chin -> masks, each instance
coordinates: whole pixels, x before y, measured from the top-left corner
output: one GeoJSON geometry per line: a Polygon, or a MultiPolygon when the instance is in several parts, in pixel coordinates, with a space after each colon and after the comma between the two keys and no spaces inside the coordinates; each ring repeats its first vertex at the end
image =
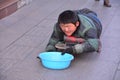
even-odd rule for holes
{"type": "Polygon", "coordinates": [[[73,34],[66,34],[66,36],[71,36],[73,34]]]}

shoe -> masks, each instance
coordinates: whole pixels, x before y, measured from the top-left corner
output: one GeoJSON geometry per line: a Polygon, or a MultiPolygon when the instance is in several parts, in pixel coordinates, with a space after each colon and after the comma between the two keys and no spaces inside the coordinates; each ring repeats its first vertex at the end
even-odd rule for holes
{"type": "Polygon", "coordinates": [[[102,44],[100,40],[99,41],[99,46],[97,52],[100,53],[101,52],[102,44]]]}
{"type": "Polygon", "coordinates": [[[97,1],[101,1],[99,0],[94,0],[97,1]]]}
{"type": "Polygon", "coordinates": [[[112,5],[104,1],[104,6],[108,7],[112,7],[110,6],[112,5]]]}

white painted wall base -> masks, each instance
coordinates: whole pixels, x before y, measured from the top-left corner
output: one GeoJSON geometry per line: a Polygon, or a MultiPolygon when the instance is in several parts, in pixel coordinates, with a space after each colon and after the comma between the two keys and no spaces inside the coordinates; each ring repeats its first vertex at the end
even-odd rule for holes
{"type": "Polygon", "coordinates": [[[32,0],[19,0],[18,4],[18,8],[20,8],[25,5],[30,4],[28,3],[32,2],[32,0]]]}

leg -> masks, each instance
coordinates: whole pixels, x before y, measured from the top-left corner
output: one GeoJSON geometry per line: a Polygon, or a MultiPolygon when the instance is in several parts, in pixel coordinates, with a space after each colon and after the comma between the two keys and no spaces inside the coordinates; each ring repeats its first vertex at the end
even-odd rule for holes
{"type": "Polygon", "coordinates": [[[109,7],[111,7],[109,0],[104,0],[104,6],[109,7]]]}

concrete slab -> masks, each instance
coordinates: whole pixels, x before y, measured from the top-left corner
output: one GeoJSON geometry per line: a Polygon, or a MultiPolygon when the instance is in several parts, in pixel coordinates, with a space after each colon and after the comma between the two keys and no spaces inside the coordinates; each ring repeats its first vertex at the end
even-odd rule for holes
{"type": "Polygon", "coordinates": [[[16,64],[17,60],[11,59],[0,58],[0,72],[3,73],[10,69],[12,67],[13,67],[14,64],[16,64]]]}
{"type": "Polygon", "coordinates": [[[118,71],[117,72],[114,80],[119,80],[120,78],[120,70],[118,71]]]}
{"type": "Polygon", "coordinates": [[[12,45],[10,46],[4,50],[4,51],[0,53],[0,58],[9,59],[22,60],[26,58],[24,57],[27,57],[31,52],[34,48],[25,46],[23,45],[24,46],[18,45],[12,45]]]}
{"type": "Polygon", "coordinates": [[[118,65],[119,65],[120,58],[119,49],[120,51],[119,44],[119,21],[120,11],[118,10],[120,7],[119,0],[111,0],[112,6],[113,7],[109,8],[103,6],[103,2],[102,0],[98,2],[89,0],[85,1],[86,0],[68,0],[70,1],[62,0],[55,0],[51,1],[47,0],[35,0],[30,4],[25,6],[13,14],[1,20],[0,21],[0,74],[0,80],[53,80],[119,80],[119,75],[120,69],[118,65]],[[40,52],[44,52],[44,50],[51,35],[54,23],[58,20],[57,19],[58,15],[63,11],[69,9],[78,9],[85,8],[83,7],[89,8],[98,13],[98,17],[99,17],[103,25],[103,31],[101,39],[102,41],[102,50],[101,54],[99,54],[95,52],[94,53],[82,54],[78,56],[76,56],[75,60],[73,60],[71,65],[68,69],[62,70],[51,70],[43,67],[39,59],[36,58],[37,56],[40,52]]]}
{"type": "Polygon", "coordinates": [[[120,69],[120,64],[119,62],[118,69],[119,71],[120,69]]]}

